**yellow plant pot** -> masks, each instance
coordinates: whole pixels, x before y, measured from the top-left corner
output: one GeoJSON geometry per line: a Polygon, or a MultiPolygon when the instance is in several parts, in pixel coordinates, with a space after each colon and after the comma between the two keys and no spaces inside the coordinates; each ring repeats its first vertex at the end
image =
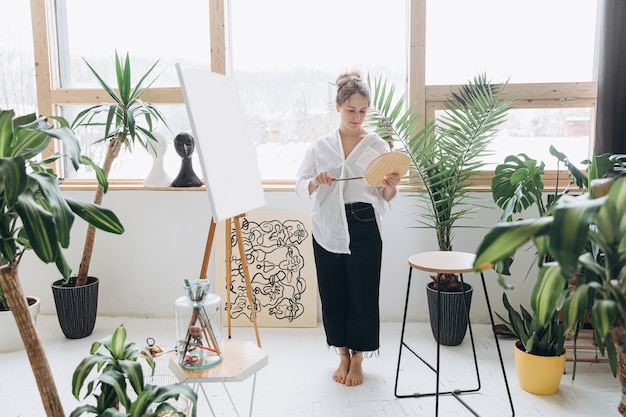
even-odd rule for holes
{"type": "Polygon", "coordinates": [[[551,395],[558,391],[563,373],[565,368],[566,356],[565,348],[562,356],[543,356],[531,354],[524,351],[519,340],[515,342],[514,357],[518,379],[521,388],[530,393],[541,395],[551,395]]]}

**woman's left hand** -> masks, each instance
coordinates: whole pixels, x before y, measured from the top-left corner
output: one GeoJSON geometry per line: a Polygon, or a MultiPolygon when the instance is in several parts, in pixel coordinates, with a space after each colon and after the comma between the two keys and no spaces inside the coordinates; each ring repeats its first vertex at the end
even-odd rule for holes
{"type": "Polygon", "coordinates": [[[393,173],[391,174],[386,175],[383,177],[383,181],[384,187],[389,188],[395,188],[399,183],[401,179],[401,177],[397,174],[393,173]]]}
{"type": "Polygon", "coordinates": [[[397,191],[397,186],[401,179],[400,175],[395,173],[391,174],[388,174],[383,177],[383,183],[384,187],[383,192],[383,198],[388,201],[392,199],[396,195],[397,191]]]}

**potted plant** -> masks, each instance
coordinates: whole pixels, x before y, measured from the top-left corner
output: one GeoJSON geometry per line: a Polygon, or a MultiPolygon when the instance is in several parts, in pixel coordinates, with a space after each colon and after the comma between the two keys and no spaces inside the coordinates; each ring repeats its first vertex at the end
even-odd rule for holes
{"type": "MultiPolygon", "coordinates": [[[[142,75],[134,88],[131,83],[131,67],[128,53],[122,60],[116,51],[115,56],[117,90],[112,89],[92,66],[84,59],[86,64],[110,98],[111,102],[94,105],[78,113],[72,124],[73,129],[89,128],[93,127],[104,130],[103,135],[97,142],[107,142],[107,151],[101,170],[96,174],[107,181],[112,164],[123,148],[131,150],[138,145],[146,149],[154,149],[152,142],[156,141],[154,134],[158,122],[166,123],[161,113],[151,104],[143,101],[142,97],[158,76],[144,85],[147,79],[157,65],[158,60],[142,75]]],[[[75,278],[56,281],[52,286],[60,324],[67,338],[81,338],[90,335],[94,328],[97,312],[98,286],[99,282],[98,278],[88,276],[94,245],[96,229],[88,225],[81,262],[75,278]]],[[[93,204],[101,205],[106,189],[99,184],[94,197],[93,204]]]]}
{"type": "MultiPolygon", "coordinates": [[[[24,345],[21,337],[14,317],[10,310],[4,293],[0,285],[0,333],[2,336],[0,339],[0,353],[7,353],[23,349],[24,345]]],[[[41,301],[38,297],[30,296],[26,296],[29,311],[34,323],[36,324],[41,305],[41,301]]]]}
{"type": "Polygon", "coordinates": [[[93,414],[99,417],[159,417],[164,416],[173,417],[196,416],[197,395],[189,385],[178,383],[162,386],[151,385],[144,382],[144,372],[140,360],[144,360],[153,374],[156,365],[151,353],[132,342],[126,342],[127,333],[124,326],[118,326],[112,335],[95,342],[91,345],[90,356],[85,357],[75,369],[72,379],[72,394],[79,401],[83,390],[82,400],[92,395],[95,399],[95,403],[81,405],[71,412],[70,417],[79,417],[86,414],[93,414]],[[190,402],[190,413],[176,409],[169,401],[178,399],[181,394],[190,402]],[[95,377],[89,381],[92,371],[96,371],[95,377]],[[131,388],[133,396],[128,395],[131,388]]]}
{"type": "MultiPolygon", "coordinates": [[[[405,97],[396,97],[395,88],[382,79],[375,80],[373,103],[369,116],[370,124],[376,127],[382,137],[390,137],[395,141],[399,141],[411,160],[412,169],[408,184],[424,191],[417,194],[421,207],[426,211],[424,219],[418,221],[424,226],[435,230],[439,250],[451,251],[456,222],[469,217],[478,203],[470,193],[471,178],[481,171],[487,148],[512,106],[514,98],[504,98],[506,83],[498,85],[489,82],[483,72],[461,87],[447,102],[443,116],[422,126],[422,116],[412,105],[405,109],[405,97]]],[[[435,336],[437,325],[437,283],[440,284],[443,312],[442,319],[451,318],[450,326],[442,321],[442,343],[450,345],[461,344],[466,331],[468,320],[454,320],[453,315],[444,313],[446,304],[455,304],[462,301],[463,293],[467,297],[468,305],[471,298],[471,286],[465,283],[462,289],[457,274],[438,274],[427,286],[431,323],[435,336]],[[456,334],[449,335],[445,329],[449,329],[456,334]]]]}
{"type": "Polygon", "coordinates": [[[17,324],[38,386],[46,413],[50,417],[65,417],[47,360],[18,277],[18,270],[21,259],[27,251],[32,250],[39,259],[46,263],[55,263],[62,276],[67,278],[72,274],[62,251],[69,246],[71,228],[76,215],[98,228],[116,234],[123,233],[123,227],[113,212],[95,205],[81,202],[64,196],[59,187],[60,180],[47,165],[64,155],[56,154],[44,160],[37,158],[41,151],[47,148],[52,138],[60,139],[65,146],[67,158],[77,170],[82,162],[94,166],[88,158],[81,156],[78,140],[63,118],[51,117],[60,127],[54,127],[45,118],[32,115],[15,118],[14,110],[1,110],[0,118],[0,286],[17,324]]]}
{"type": "MultiPolygon", "coordinates": [[[[570,185],[575,184],[578,188],[578,192],[583,193],[587,191],[588,183],[588,176],[574,165],[565,154],[559,151],[551,145],[548,150],[557,160],[557,171],[555,187],[547,196],[548,200],[544,201],[545,187],[543,181],[545,162],[536,160],[523,153],[506,156],[503,162],[496,166],[494,172],[491,183],[492,194],[495,204],[503,210],[499,222],[512,221],[514,214],[522,213],[532,206],[536,207],[538,216],[544,216],[561,196],[570,192],[570,185]],[[560,191],[559,176],[561,162],[567,167],[569,178],[564,190],[560,191]]],[[[610,155],[606,155],[595,156],[592,161],[585,161],[591,170],[598,170],[604,172],[616,165],[610,159],[610,155]]],[[[504,275],[510,275],[509,269],[513,261],[512,257],[503,260],[500,264],[496,266],[496,270],[504,275]]]]}
{"type": "MultiPolygon", "coordinates": [[[[563,196],[554,206],[551,213],[540,218],[499,223],[486,235],[479,247],[474,267],[478,270],[487,269],[514,252],[523,244],[534,240],[540,254],[550,253],[554,261],[541,265],[546,268],[545,277],[533,290],[534,309],[541,324],[546,325],[553,313],[555,302],[569,281],[575,277],[579,280],[575,290],[569,294],[563,305],[563,320],[567,330],[575,328],[589,311],[594,334],[594,340],[602,354],[607,354],[613,375],[617,375],[619,359],[620,383],[626,381],[621,375],[626,375],[623,359],[625,338],[624,321],[626,314],[626,258],[623,251],[626,244],[626,178],[602,178],[590,180],[590,192],[580,196],[563,196]]],[[[624,176],[624,168],[612,170],[624,176]]],[[[626,408],[622,401],[620,409],[626,408]]]]}
{"type": "MultiPolygon", "coordinates": [[[[564,346],[568,333],[565,325],[560,319],[560,312],[569,290],[565,288],[558,299],[546,324],[540,322],[533,307],[530,312],[520,305],[519,313],[509,302],[505,292],[503,295],[503,303],[508,313],[508,320],[496,312],[496,314],[517,339],[514,346],[514,359],[519,383],[521,388],[531,393],[543,395],[551,395],[558,390],[565,366],[566,354],[564,346]]],[[[546,277],[547,269],[543,269],[540,274],[539,281],[546,277]]],[[[531,298],[531,307],[536,305],[536,301],[531,298]]]]}

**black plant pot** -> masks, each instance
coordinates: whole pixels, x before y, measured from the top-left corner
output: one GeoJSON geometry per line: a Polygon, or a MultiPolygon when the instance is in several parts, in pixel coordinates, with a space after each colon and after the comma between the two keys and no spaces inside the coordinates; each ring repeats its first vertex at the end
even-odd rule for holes
{"type": "MultiPolygon", "coordinates": [[[[470,284],[463,283],[465,291],[465,303],[463,303],[463,292],[449,292],[443,291],[440,293],[441,299],[441,310],[440,333],[439,341],[441,345],[454,346],[461,344],[466,334],[468,322],[467,311],[470,308],[473,289],[470,284]]],[[[437,315],[437,290],[433,288],[434,283],[427,284],[427,298],[429,310],[431,329],[434,337],[437,342],[437,325],[439,318],[437,315]]]]}
{"type": "Polygon", "coordinates": [[[88,281],[86,285],[78,287],[74,286],[75,281],[75,277],[72,277],[69,284],[64,285],[63,280],[55,281],[52,285],[52,289],[59,323],[64,335],[70,339],[79,339],[89,336],[93,331],[95,324],[97,314],[99,279],[94,277],[88,277],[88,281]]]}

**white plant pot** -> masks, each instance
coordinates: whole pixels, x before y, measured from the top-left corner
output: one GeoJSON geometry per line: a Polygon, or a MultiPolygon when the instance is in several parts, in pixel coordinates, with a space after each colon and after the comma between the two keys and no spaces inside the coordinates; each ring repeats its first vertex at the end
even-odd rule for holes
{"type": "MultiPolygon", "coordinates": [[[[11,311],[2,311],[0,314],[0,333],[3,337],[0,337],[0,353],[6,353],[24,349],[24,345],[22,340],[13,315],[11,311]]],[[[34,301],[36,302],[29,306],[29,310],[34,321],[36,323],[40,308],[41,302],[39,298],[28,296],[27,298],[36,300],[34,301]]]]}

